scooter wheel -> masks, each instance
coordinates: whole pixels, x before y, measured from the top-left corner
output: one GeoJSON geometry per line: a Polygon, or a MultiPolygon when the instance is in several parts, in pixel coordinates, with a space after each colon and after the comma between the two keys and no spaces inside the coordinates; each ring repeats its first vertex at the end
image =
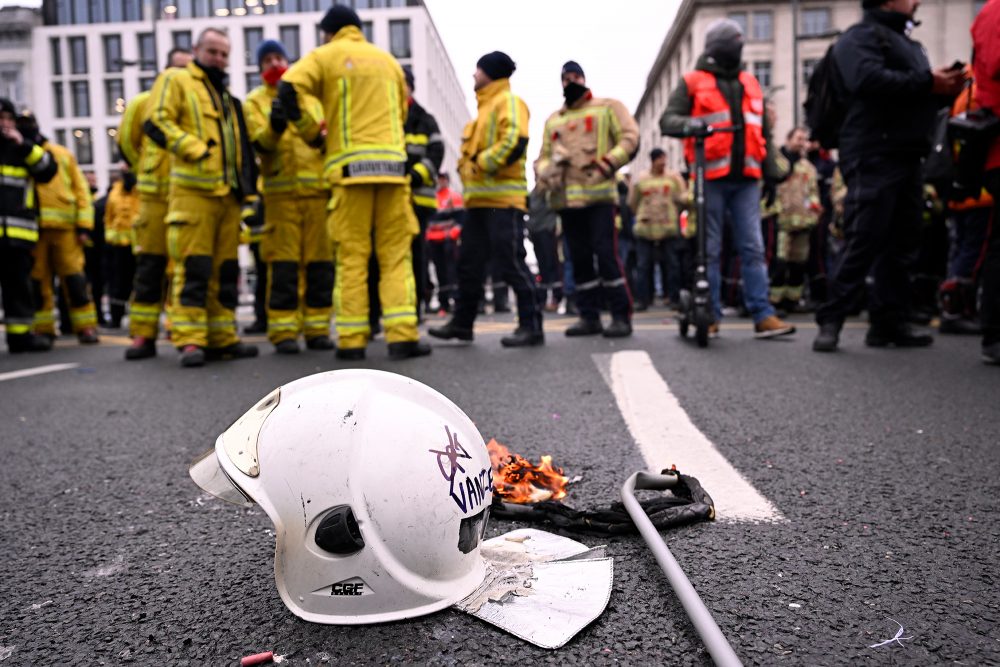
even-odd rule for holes
{"type": "Polygon", "coordinates": [[[705,348],[708,346],[709,336],[709,328],[707,324],[697,324],[695,333],[697,345],[701,348],[705,348]]]}

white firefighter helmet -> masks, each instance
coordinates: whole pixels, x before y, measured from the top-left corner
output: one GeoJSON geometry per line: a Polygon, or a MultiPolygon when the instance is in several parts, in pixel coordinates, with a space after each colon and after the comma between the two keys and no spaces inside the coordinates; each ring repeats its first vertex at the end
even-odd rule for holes
{"type": "Polygon", "coordinates": [[[332,624],[358,624],[398,620],[438,611],[467,597],[485,580],[486,564],[480,553],[492,497],[492,472],[488,452],[480,433],[464,412],[440,393],[408,377],[372,370],[342,370],[313,375],[282,386],[260,401],[218,438],[214,448],[193,463],[189,474],[206,492],[236,503],[257,502],[274,524],[276,533],[275,578],[282,601],[298,616],[308,621],[332,624]]]}

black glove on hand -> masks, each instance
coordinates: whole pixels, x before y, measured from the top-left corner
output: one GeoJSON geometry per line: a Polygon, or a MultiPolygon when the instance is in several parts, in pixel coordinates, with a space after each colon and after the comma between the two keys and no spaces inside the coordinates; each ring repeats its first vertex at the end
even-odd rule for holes
{"type": "Polygon", "coordinates": [[[270,118],[270,125],[275,134],[281,135],[287,128],[289,119],[284,107],[280,99],[276,98],[272,102],[270,118]]]}

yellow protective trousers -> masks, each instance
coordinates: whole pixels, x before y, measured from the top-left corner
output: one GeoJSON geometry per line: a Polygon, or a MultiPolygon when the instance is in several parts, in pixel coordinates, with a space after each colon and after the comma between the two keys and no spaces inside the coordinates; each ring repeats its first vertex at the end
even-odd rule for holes
{"type": "Polygon", "coordinates": [[[191,345],[212,348],[222,348],[240,342],[236,332],[235,311],[238,301],[239,266],[237,256],[240,227],[241,209],[236,199],[229,195],[220,197],[185,194],[174,194],[169,201],[167,220],[167,245],[170,259],[174,263],[169,312],[172,326],[170,339],[178,349],[191,345]]]}
{"type": "Polygon", "coordinates": [[[294,340],[302,333],[308,339],[329,335],[334,277],[333,252],[327,216],[328,197],[266,196],[264,201],[265,227],[261,243],[261,256],[268,266],[267,299],[268,340],[275,344],[287,340],[294,340]]]}
{"type": "Polygon", "coordinates": [[[129,310],[130,314],[129,334],[133,337],[156,338],[167,287],[167,232],[166,217],[168,208],[166,199],[154,196],[140,194],[139,215],[133,227],[133,250],[136,257],[136,267],[132,297],[129,310]]]}
{"type": "Polygon", "coordinates": [[[368,264],[373,244],[380,271],[379,292],[387,343],[418,341],[415,282],[412,269],[411,248],[413,237],[420,231],[410,203],[410,190],[406,184],[382,184],[335,185],[331,203],[330,222],[336,253],[336,281],[334,291],[334,305],[339,349],[365,348],[369,337],[369,304],[367,286],[368,264]]]}
{"type": "Polygon", "coordinates": [[[44,335],[55,335],[53,275],[58,276],[70,310],[70,319],[74,333],[97,326],[96,310],[84,272],[85,260],[83,249],[74,229],[44,228],[40,231],[38,241],[34,248],[34,264],[31,275],[35,292],[36,310],[33,325],[34,333],[44,335]]]}

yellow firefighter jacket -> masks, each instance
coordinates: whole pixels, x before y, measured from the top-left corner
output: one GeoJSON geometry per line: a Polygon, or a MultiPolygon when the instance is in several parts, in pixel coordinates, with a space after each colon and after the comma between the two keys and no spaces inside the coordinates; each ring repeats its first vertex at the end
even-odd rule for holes
{"type": "Polygon", "coordinates": [[[243,139],[240,132],[241,105],[226,91],[220,94],[200,67],[193,61],[185,67],[166,70],[157,80],[151,92],[152,106],[150,113],[151,126],[147,126],[147,132],[153,140],[173,154],[170,175],[171,192],[207,196],[224,196],[233,191],[241,199],[253,191],[253,182],[246,183],[244,159],[253,161],[253,155],[243,156],[243,139]]]}
{"type": "Polygon", "coordinates": [[[629,207],[635,212],[635,225],[632,231],[636,237],[654,241],[680,236],[679,209],[688,206],[688,193],[683,179],[677,172],[667,169],[661,175],[646,171],[632,182],[628,200],[629,207]]]}
{"type": "MultiPolygon", "coordinates": [[[[324,171],[327,181],[332,185],[387,183],[405,184],[408,180],[405,173],[406,155],[403,129],[407,111],[405,81],[401,67],[391,55],[367,41],[357,27],[349,26],[338,31],[331,41],[306,55],[284,74],[279,88],[287,84],[294,89],[300,108],[304,109],[303,96],[315,96],[321,101],[327,129],[324,171]]],[[[310,114],[304,113],[294,122],[302,137],[309,141],[315,138],[320,128],[310,114]]]]}
{"type": "MultiPolygon", "coordinates": [[[[329,187],[323,177],[323,155],[321,149],[307,143],[300,135],[295,125],[290,124],[281,135],[275,134],[270,123],[271,107],[278,94],[275,86],[263,85],[250,92],[245,101],[246,120],[250,140],[260,158],[262,185],[261,193],[266,196],[329,196],[329,187]]],[[[303,114],[309,114],[317,124],[323,119],[322,107],[317,99],[310,96],[301,96],[298,101],[303,114]]]]}
{"type": "Polygon", "coordinates": [[[594,98],[589,92],[571,107],[564,107],[550,116],[545,123],[541,153],[534,166],[538,182],[550,195],[550,206],[556,209],[565,208],[580,208],[596,204],[613,203],[618,200],[614,172],[632,160],[637,149],[639,133],[637,123],[622,103],[612,99],[594,98]],[[602,175],[602,169],[611,175],[602,175]]]}
{"type": "Polygon", "coordinates": [[[137,176],[137,187],[140,194],[165,200],[169,190],[171,155],[159,146],[146,134],[145,130],[152,108],[150,91],[143,91],[129,101],[118,130],[118,140],[121,153],[137,176]]]}
{"type": "Polygon", "coordinates": [[[108,195],[105,210],[105,240],[107,244],[115,246],[127,246],[132,245],[132,232],[134,223],[138,216],[140,203],[137,186],[130,191],[126,191],[122,181],[118,180],[112,187],[108,195]]]}
{"type": "Polygon", "coordinates": [[[784,178],[776,187],[775,210],[778,216],[778,228],[788,231],[797,231],[812,228],[818,223],[821,208],[818,183],[818,172],[808,159],[801,158],[792,163],[783,153],[779,153],[775,159],[776,166],[784,178]]]}
{"type": "Polygon", "coordinates": [[[55,177],[47,183],[36,185],[39,205],[39,226],[44,229],[78,229],[93,230],[94,224],[92,198],[88,183],[73,155],[67,148],[46,140],[41,146],[50,153],[59,166],[55,177]]]}
{"type": "Polygon", "coordinates": [[[511,92],[509,79],[497,79],[477,91],[478,117],[465,126],[458,168],[463,184],[463,192],[466,208],[513,208],[527,210],[527,184],[525,168],[529,128],[529,109],[522,99],[511,92]]]}

